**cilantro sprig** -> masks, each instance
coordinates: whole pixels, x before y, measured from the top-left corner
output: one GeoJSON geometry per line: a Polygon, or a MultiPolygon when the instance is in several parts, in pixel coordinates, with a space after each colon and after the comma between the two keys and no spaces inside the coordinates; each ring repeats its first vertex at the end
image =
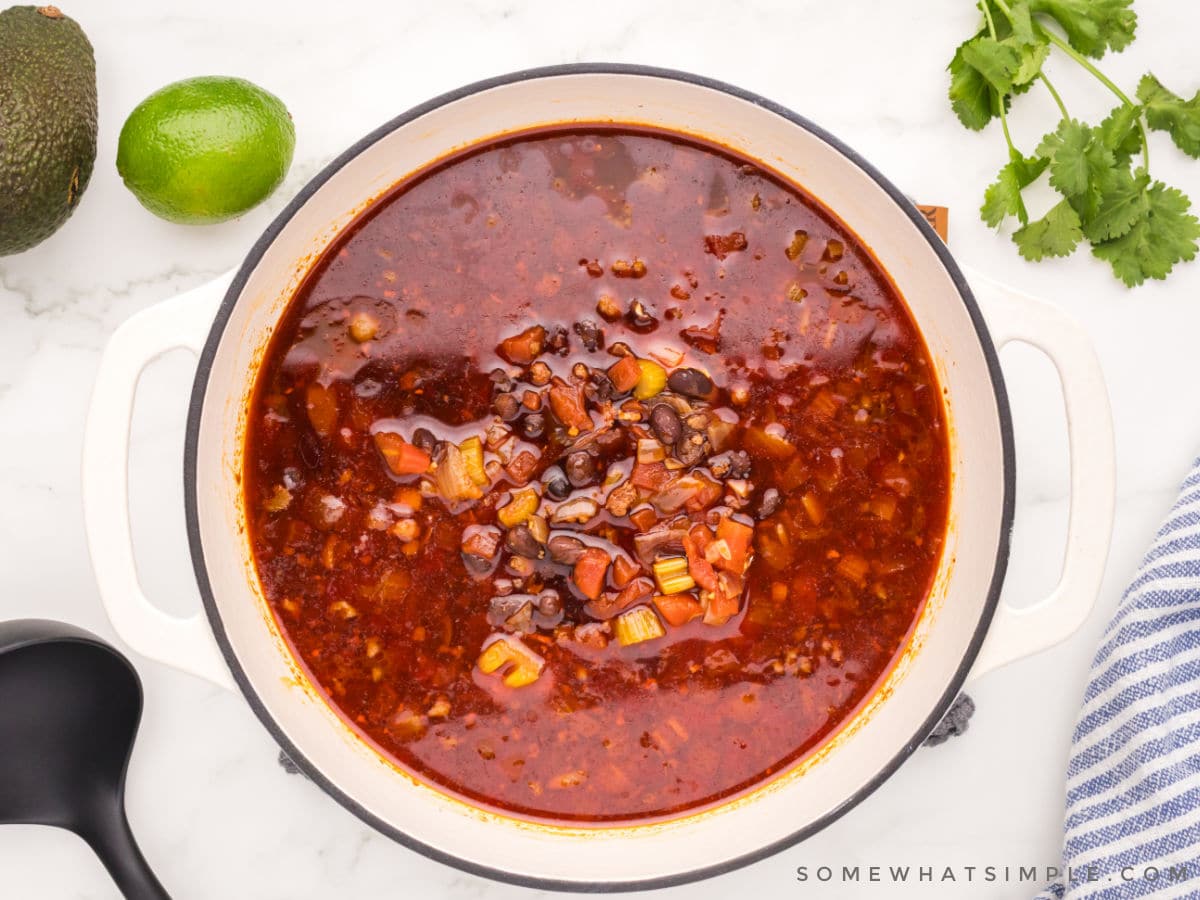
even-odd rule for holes
{"type": "Polygon", "coordinates": [[[1014,217],[1019,225],[1012,236],[1021,256],[1031,261],[1067,256],[1086,240],[1095,256],[1109,263],[1116,277],[1132,288],[1149,278],[1164,279],[1177,263],[1195,259],[1200,226],[1187,195],[1151,177],[1147,130],[1163,131],[1187,155],[1200,159],[1200,90],[1188,101],[1169,90],[1152,74],[1143,76],[1132,99],[1092,63],[1110,50],[1121,51],[1133,41],[1138,21],[1130,0],[977,0],[983,18],[976,34],[958,47],[949,65],[951,105],[962,124],[978,131],[999,118],[1009,158],[985,193],[980,217],[993,228],[1014,217]],[[1053,51],[1060,51],[1095,77],[1120,102],[1103,121],[1093,125],[1071,117],[1062,98],[1042,69],[1053,51]],[[1062,119],[1028,156],[1015,145],[1006,116],[1013,100],[1037,85],[1050,93],[1062,119]],[[1022,192],[1048,172],[1049,185],[1063,198],[1040,218],[1031,219],[1022,192]]]}

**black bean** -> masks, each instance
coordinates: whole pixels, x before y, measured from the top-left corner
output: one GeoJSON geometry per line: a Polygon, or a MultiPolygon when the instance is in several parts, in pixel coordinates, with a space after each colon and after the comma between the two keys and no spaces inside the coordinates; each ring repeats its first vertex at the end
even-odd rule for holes
{"type": "Polygon", "coordinates": [[[619,359],[620,358],[632,354],[632,351],[627,343],[623,342],[617,342],[608,347],[608,354],[619,359]]]}
{"type": "Polygon", "coordinates": [[[778,509],[782,502],[782,498],[779,491],[774,488],[768,488],[763,494],[760,503],[757,514],[759,518],[766,518],[774,514],[778,509]]]}
{"type": "Polygon", "coordinates": [[[493,410],[505,421],[511,421],[516,418],[520,411],[521,407],[520,401],[513,393],[502,393],[497,395],[493,402],[493,410]]]}
{"type": "Polygon", "coordinates": [[[510,391],[514,385],[514,381],[503,368],[495,368],[489,373],[489,377],[496,391],[510,391]]]}
{"type": "Polygon", "coordinates": [[[626,316],[626,320],[632,329],[640,333],[647,333],[654,330],[658,324],[658,320],[654,317],[653,312],[643,301],[636,299],[631,302],[629,311],[626,316]]]}
{"type": "Polygon", "coordinates": [[[300,431],[299,440],[299,447],[301,459],[310,468],[315,469],[320,467],[323,457],[323,451],[320,440],[313,430],[306,428],[300,431]]]}
{"type": "Polygon", "coordinates": [[[622,428],[605,427],[595,433],[594,445],[601,453],[612,457],[618,455],[627,455],[631,451],[627,449],[629,445],[629,430],[622,428]]]}
{"type": "Polygon", "coordinates": [[[603,370],[593,370],[588,383],[584,386],[585,398],[594,403],[601,403],[611,399],[615,391],[611,380],[603,370]]]}
{"type": "Polygon", "coordinates": [[[527,634],[536,630],[532,620],[534,605],[531,601],[525,603],[517,612],[505,619],[504,624],[506,627],[514,632],[527,634]]]}
{"type": "Polygon", "coordinates": [[[530,559],[540,559],[543,553],[542,546],[526,525],[522,524],[509,530],[506,535],[506,546],[512,553],[530,559]]]}
{"type": "Polygon", "coordinates": [[[571,487],[566,476],[560,467],[553,466],[546,469],[542,476],[546,494],[552,499],[558,501],[564,500],[571,492],[571,487]]]}
{"type": "Polygon", "coordinates": [[[680,368],[673,371],[668,378],[667,387],[674,392],[695,398],[705,398],[713,391],[714,386],[712,381],[705,373],[693,368],[680,368]]]}
{"type": "Polygon", "coordinates": [[[514,594],[510,593],[493,596],[490,600],[487,619],[493,625],[500,625],[510,617],[519,612],[521,608],[530,603],[530,596],[523,594],[514,594]]]}
{"type": "Polygon", "coordinates": [[[428,429],[419,426],[413,433],[412,438],[412,444],[430,454],[437,443],[437,439],[433,433],[428,429]]]}
{"type": "Polygon", "coordinates": [[[588,318],[574,324],[573,329],[580,338],[586,350],[590,352],[596,352],[604,347],[604,332],[595,321],[588,318]]]}
{"type": "Polygon", "coordinates": [[[579,488],[589,485],[594,481],[596,474],[595,460],[585,451],[576,451],[569,454],[565,461],[565,469],[567,478],[574,487],[579,488]]]}
{"type": "Polygon", "coordinates": [[[650,415],[650,422],[655,434],[661,442],[667,445],[672,445],[681,437],[682,427],[679,416],[673,408],[665,404],[658,404],[653,409],[650,415]]]}
{"type": "Polygon", "coordinates": [[[464,566],[472,578],[476,580],[480,580],[490,575],[494,567],[494,562],[476,554],[466,553],[462,553],[461,556],[464,566]]]}
{"type": "Polygon", "coordinates": [[[586,548],[584,542],[572,536],[559,534],[551,537],[547,545],[550,557],[554,562],[566,565],[574,565],[582,556],[586,548]]]}
{"type": "Polygon", "coordinates": [[[546,419],[545,414],[538,412],[531,412],[524,417],[521,421],[520,426],[522,434],[525,438],[532,440],[540,437],[545,432],[546,419]]]}
{"type": "Polygon", "coordinates": [[[562,612],[562,602],[561,598],[557,592],[552,590],[547,590],[538,595],[536,603],[539,612],[547,616],[555,616],[562,612]]]}
{"type": "Polygon", "coordinates": [[[381,393],[383,387],[383,383],[373,378],[368,377],[355,384],[354,389],[355,396],[366,399],[377,396],[381,393]]]}

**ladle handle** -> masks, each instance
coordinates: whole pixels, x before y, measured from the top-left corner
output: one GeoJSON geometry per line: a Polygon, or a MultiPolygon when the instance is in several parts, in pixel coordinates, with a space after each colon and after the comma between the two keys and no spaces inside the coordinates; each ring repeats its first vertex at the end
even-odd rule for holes
{"type": "Polygon", "coordinates": [[[80,835],[92,848],[110,874],[126,900],[171,900],[170,896],[158,880],[139,848],[130,827],[122,805],[107,805],[107,812],[95,817],[99,820],[80,830],[80,835]]]}

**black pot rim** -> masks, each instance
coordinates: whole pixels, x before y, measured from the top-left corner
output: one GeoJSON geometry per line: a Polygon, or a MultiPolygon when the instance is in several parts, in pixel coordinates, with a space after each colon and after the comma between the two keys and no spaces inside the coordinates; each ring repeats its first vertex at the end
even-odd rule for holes
{"type": "Polygon", "coordinates": [[[980,649],[997,606],[1007,566],[1014,509],[1015,461],[1010,409],[998,357],[981,312],[965,278],[943,242],[904,194],[854,150],[808,119],[757,94],[700,75],[638,64],[580,63],[526,69],[469,84],[411,108],[359,140],[327,166],[305,186],[269,226],[248,253],[226,293],[200,357],[187,417],[184,468],[186,526],[195,576],[214,636],[235,680],[256,715],[293,762],[318,786],[366,824],[401,844],[439,862],[482,877],[532,888],[592,893],[647,890],[676,886],[727,873],[768,857],[820,831],[861,802],[885,781],[921,744],[956,697],[980,649]],[[249,276],[276,237],[306,201],[344,165],[391,132],[426,113],[472,94],[527,80],[582,74],[638,75],[685,82],[728,94],[773,112],[831,145],[872,179],[893,199],[931,246],[951,278],[969,314],[986,361],[999,414],[1004,468],[1004,497],[995,564],[986,602],[967,650],[937,704],[922,725],[882,769],[838,806],[786,837],[731,860],[666,876],[616,882],[579,882],[530,876],[483,865],[424,844],[365,809],[331,782],[289,739],[256,694],[231,646],[215,602],[200,536],[196,474],[199,430],[204,398],[216,351],[229,318],[249,276]]]}

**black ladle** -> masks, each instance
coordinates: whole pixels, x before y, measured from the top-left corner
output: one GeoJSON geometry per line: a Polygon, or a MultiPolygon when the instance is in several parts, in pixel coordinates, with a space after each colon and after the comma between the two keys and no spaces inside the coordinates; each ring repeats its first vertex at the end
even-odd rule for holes
{"type": "Polygon", "coordinates": [[[68,829],[84,839],[94,850],[128,900],[170,900],[138,848],[126,818],[124,798],[126,770],[143,708],[141,681],[127,659],[97,637],[81,629],[59,622],[29,619],[0,623],[0,824],[40,824],[68,829]]]}

